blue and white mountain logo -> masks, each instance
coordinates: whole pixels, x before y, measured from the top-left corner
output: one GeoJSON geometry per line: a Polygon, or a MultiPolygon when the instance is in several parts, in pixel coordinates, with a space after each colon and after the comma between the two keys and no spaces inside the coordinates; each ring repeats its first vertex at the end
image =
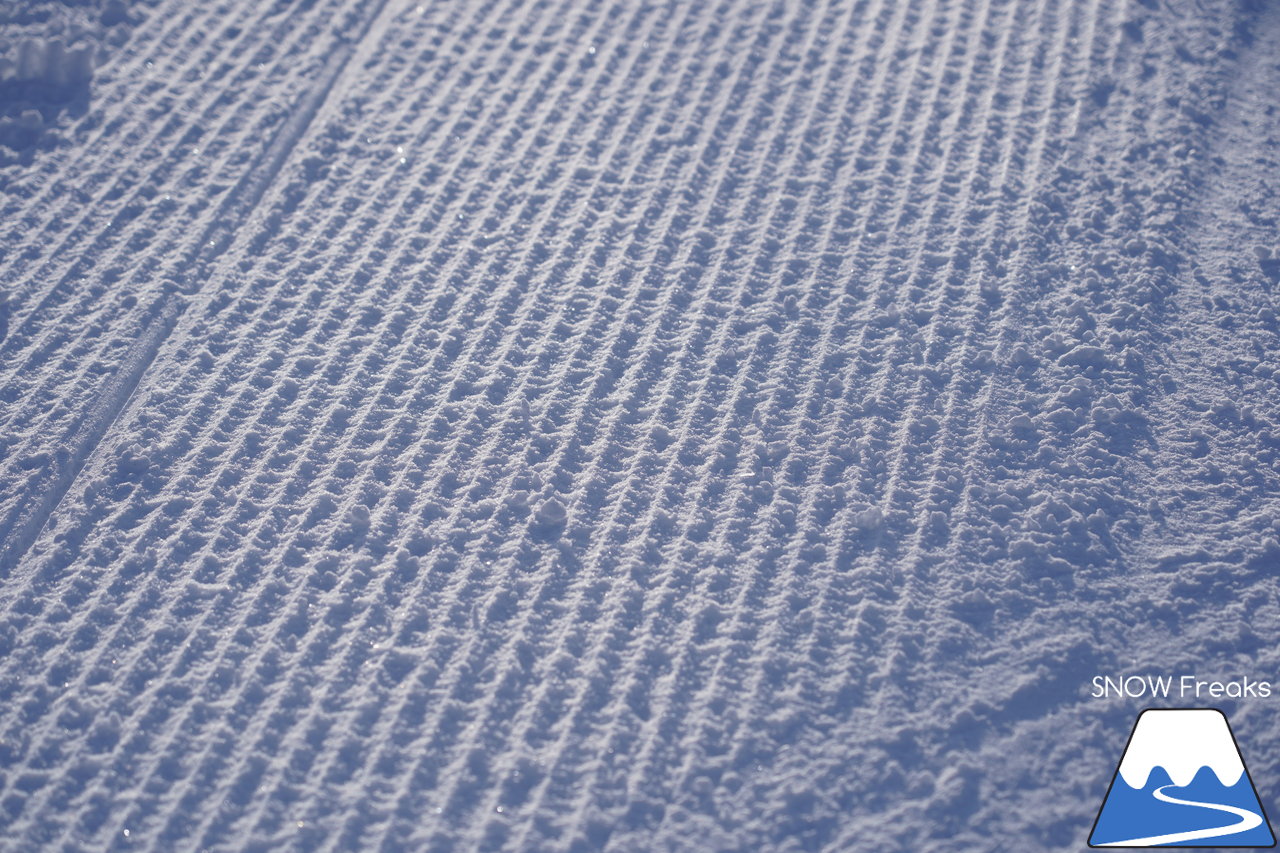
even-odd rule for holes
{"type": "Polygon", "coordinates": [[[1273,847],[1276,841],[1225,715],[1215,709],[1156,709],[1143,711],[1136,723],[1089,838],[1089,847],[1273,847]]]}

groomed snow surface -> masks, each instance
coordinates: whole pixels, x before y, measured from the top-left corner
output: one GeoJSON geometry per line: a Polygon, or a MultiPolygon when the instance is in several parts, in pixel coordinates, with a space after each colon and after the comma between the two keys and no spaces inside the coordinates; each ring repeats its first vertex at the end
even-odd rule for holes
{"type": "MultiPolygon", "coordinates": [[[[0,507],[0,850],[969,851],[1082,849],[1141,701],[1088,699],[1091,676],[1150,673],[1274,679],[1280,670],[1280,352],[1275,304],[1280,273],[1280,4],[1245,0],[239,0],[0,3],[0,507]]],[[[1280,792],[1280,699],[1222,700],[1266,808],[1280,792]]]]}

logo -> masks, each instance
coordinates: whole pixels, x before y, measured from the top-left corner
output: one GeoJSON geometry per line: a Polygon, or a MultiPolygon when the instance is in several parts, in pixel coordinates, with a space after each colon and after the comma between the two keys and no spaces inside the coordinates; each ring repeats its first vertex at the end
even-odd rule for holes
{"type": "Polygon", "coordinates": [[[1274,847],[1275,839],[1225,715],[1215,709],[1148,709],[1138,717],[1089,838],[1090,848],[1172,847],[1274,847]]]}

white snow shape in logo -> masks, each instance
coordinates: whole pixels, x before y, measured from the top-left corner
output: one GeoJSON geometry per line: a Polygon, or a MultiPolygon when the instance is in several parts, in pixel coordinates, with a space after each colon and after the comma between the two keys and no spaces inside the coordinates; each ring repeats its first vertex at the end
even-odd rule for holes
{"type": "Polygon", "coordinates": [[[1211,709],[1177,709],[1173,710],[1149,710],[1141,716],[1119,769],[1126,784],[1135,789],[1144,788],[1151,772],[1157,765],[1164,768],[1175,786],[1181,787],[1190,785],[1200,767],[1208,766],[1224,786],[1231,787],[1238,782],[1245,769],[1231,735],[1226,719],[1219,711],[1211,709]]]}

